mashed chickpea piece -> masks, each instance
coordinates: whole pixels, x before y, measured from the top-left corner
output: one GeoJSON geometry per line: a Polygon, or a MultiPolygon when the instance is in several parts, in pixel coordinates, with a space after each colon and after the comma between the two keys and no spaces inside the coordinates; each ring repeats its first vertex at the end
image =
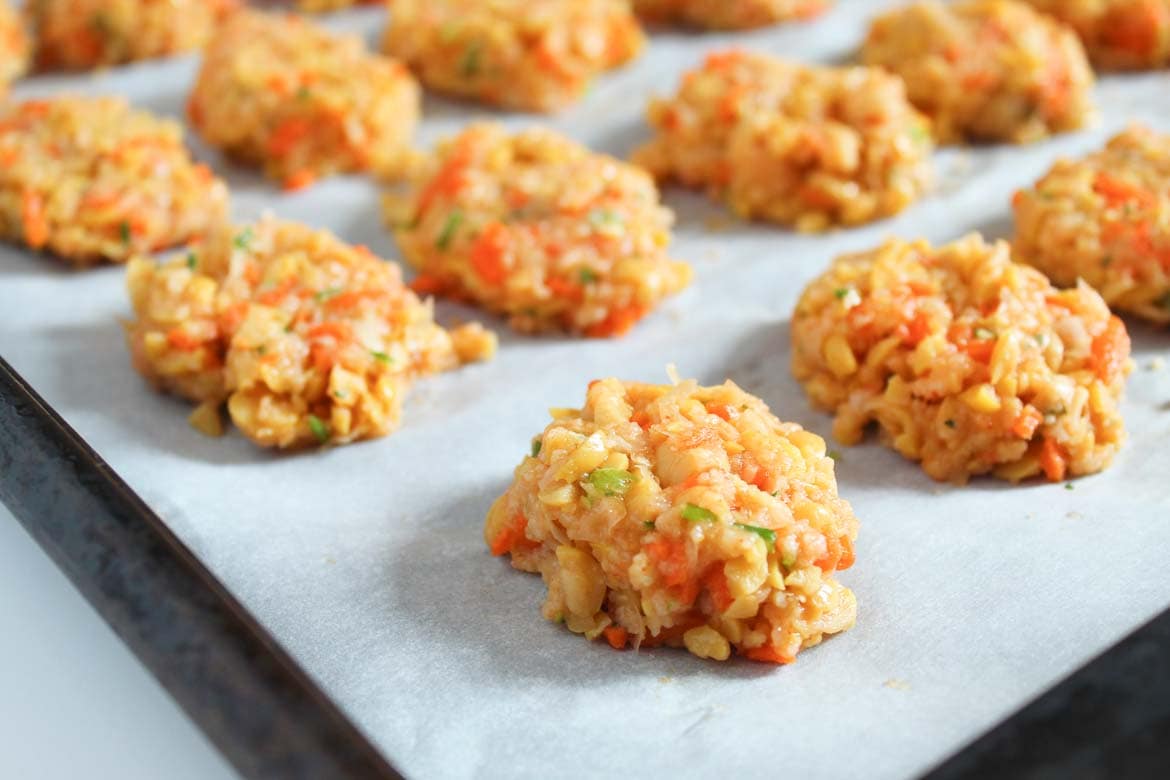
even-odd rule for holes
{"type": "Polygon", "coordinates": [[[181,126],[132,108],[121,98],[65,97],[0,104],[0,237],[53,254],[79,267],[106,261],[123,262],[133,254],[171,247],[203,235],[225,217],[228,199],[227,187],[205,165],[194,163],[184,144],[181,126]]]}
{"type": "Polygon", "coordinates": [[[711,0],[634,0],[634,7],[639,16],[654,22],[679,22],[710,29],[745,29],[759,27],[785,21],[810,19],[823,13],[830,5],[830,0],[719,0],[715,2],[711,0]]]}
{"type": "Polygon", "coordinates": [[[1035,269],[1012,262],[1007,242],[988,244],[974,235],[936,249],[924,241],[889,241],[876,250],[843,256],[804,290],[792,319],[793,371],[816,406],[835,413],[834,435],[845,444],[859,443],[868,424],[876,423],[888,443],[904,456],[919,461],[932,478],[963,483],[972,475],[990,474],[1015,482],[1041,474],[1051,481],[1097,472],[1108,466],[1126,438],[1119,405],[1131,363],[1127,329],[1088,285],[1058,291],[1035,269]]]}
{"type": "Polygon", "coordinates": [[[547,112],[559,110],[578,100],[594,78],[637,57],[644,45],[644,37],[626,0],[394,0],[389,26],[384,37],[384,51],[405,61],[430,89],[512,109],[547,112]]]}
{"type": "Polygon", "coordinates": [[[1082,45],[1070,28],[1016,0],[967,0],[951,4],[926,0],[883,14],[873,22],[862,50],[863,62],[885,68],[905,79],[909,100],[933,120],[937,138],[944,141],[999,140],[1022,143],[1082,127],[1094,116],[1092,101],[1093,76],[1082,45]]]}
{"type": "Polygon", "coordinates": [[[404,257],[420,272],[413,285],[417,291],[469,299],[491,311],[507,315],[512,326],[520,331],[563,330],[598,337],[623,335],[663,299],[684,289],[691,279],[690,267],[667,256],[672,213],[661,205],[654,182],[643,170],[588,149],[549,130],[533,129],[511,134],[499,125],[476,124],[443,143],[417,176],[407,197],[387,199],[387,216],[404,257]]]}
{"type": "Polygon", "coordinates": [[[419,115],[420,92],[416,82],[401,63],[367,51],[358,37],[336,36],[298,16],[242,12],[233,15],[209,47],[188,104],[188,117],[204,140],[240,160],[261,165],[266,174],[290,189],[302,188],[320,177],[339,172],[370,171],[389,178],[403,173],[410,156],[410,143],[419,115]]]}
{"type": "Polygon", "coordinates": [[[923,193],[931,177],[930,155],[933,149],[929,121],[907,102],[903,81],[876,68],[805,66],[760,54],[733,50],[711,53],[700,68],[687,73],[675,98],[652,100],[646,116],[657,137],[636,151],[633,160],[660,178],[706,189],[713,197],[725,199],[739,216],[769,220],[808,231],[867,222],[900,212],[923,193]]]}
{"type": "Polygon", "coordinates": [[[473,324],[448,332],[433,322],[432,310],[403,285],[396,265],[381,260],[362,247],[349,246],[327,232],[267,218],[253,225],[217,232],[209,241],[158,265],[149,258],[135,258],[128,266],[127,282],[135,317],[126,326],[126,339],[136,368],[156,387],[200,404],[190,419],[195,426],[211,435],[220,432],[219,408],[225,401],[232,422],[257,445],[284,449],[319,444],[338,444],[386,435],[397,426],[405,393],[416,378],[449,369],[465,361],[490,358],[496,347],[494,335],[473,324]]]}
{"type": "Polygon", "coordinates": [[[1137,315],[1157,324],[1170,324],[1170,226],[1163,215],[1170,214],[1170,136],[1136,124],[1112,138],[1104,148],[1078,160],[1061,159],[1032,187],[1018,191],[1013,200],[1017,228],[1012,247],[1018,259],[1036,266],[1059,286],[1075,286],[1081,278],[1099,292],[1112,308],[1137,315]]]}
{"type": "Polygon", "coordinates": [[[682,646],[699,657],[725,661],[733,651],[757,662],[791,663],[799,651],[853,625],[857,605],[853,594],[833,574],[852,565],[858,524],[849,504],[837,495],[834,466],[820,437],[774,417],[762,401],[730,383],[702,388],[692,380],[663,386],[608,379],[591,382],[582,410],[559,410],[516,469],[512,485],[492,506],[485,522],[484,537],[493,555],[510,555],[514,568],[541,574],[548,589],[542,615],[594,640],[602,636],[612,647],[682,646]]]}
{"type": "Polygon", "coordinates": [[[36,60],[41,67],[79,70],[168,56],[201,48],[211,39],[222,19],[239,5],[239,0],[27,0],[27,12],[36,38],[36,60]]]}

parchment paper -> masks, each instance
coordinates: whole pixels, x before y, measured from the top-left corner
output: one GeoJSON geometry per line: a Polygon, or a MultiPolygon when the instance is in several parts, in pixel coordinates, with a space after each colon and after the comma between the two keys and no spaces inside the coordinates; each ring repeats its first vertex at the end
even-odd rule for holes
{"type": "MultiPolygon", "coordinates": [[[[784,667],[699,661],[676,649],[618,653],[541,619],[542,582],[489,555],[481,539],[482,518],[553,407],[579,405],[588,380],[607,375],[664,382],[667,362],[708,384],[729,377],[763,398],[777,414],[829,437],[830,418],[811,410],[789,372],[788,318],[801,287],[839,252],[868,247],[891,235],[947,241],[976,228],[996,237],[1011,233],[1009,194],[1040,175],[1057,156],[1094,149],[1133,116],[1170,130],[1167,75],[1105,77],[1097,88],[1102,118],[1094,129],[1025,148],[998,147],[941,152],[939,190],[895,220],[812,238],[774,227],[733,224],[719,204],[673,189],[666,196],[679,215],[674,252],[696,266],[696,283],[619,342],[517,337],[485,315],[504,337],[498,360],[421,382],[407,404],[402,429],[381,441],[290,457],[263,452],[236,434],[208,440],[187,427],[187,404],[154,394],[131,369],[116,318],[129,314],[120,267],[79,273],[11,247],[0,249],[0,352],[92,443],[316,679],[403,772],[413,777],[638,775],[683,776],[900,777],[923,771],[1170,603],[1168,486],[1170,373],[1150,367],[1170,337],[1132,322],[1137,364],[1124,409],[1131,439],[1109,471],[1071,484],[1013,486],[983,479],[961,489],[934,483],[916,466],[874,442],[840,450],[839,486],[862,520],[856,565],[841,576],[859,598],[858,625],[784,667]]],[[[625,155],[646,133],[640,117],[647,95],[673,91],[681,70],[728,41],[808,61],[841,62],[860,41],[869,14],[888,3],[844,2],[816,22],[735,36],[656,32],[646,57],[600,83],[584,102],[551,124],[598,149],[625,155]]],[[[231,179],[237,219],[266,210],[330,228],[391,258],[397,252],[379,221],[376,186],[357,178],[334,179],[289,196],[197,144],[198,154],[231,179]]],[[[157,111],[179,115],[196,63],[188,58],[116,69],[94,77],[35,78],[17,87],[19,97],[69,90],[122,93],[157,111]]],[[[423,141],[491,111],[428,97],[423,141]]],[[[329,24],[376,37],[384,14],[371,9],[334,16],[329,24]]],[[[472,311],[442,304],[440,317],[466,316],[472,311]]],[[[518,126],[542,119],[501,117],[518,126]]]]}

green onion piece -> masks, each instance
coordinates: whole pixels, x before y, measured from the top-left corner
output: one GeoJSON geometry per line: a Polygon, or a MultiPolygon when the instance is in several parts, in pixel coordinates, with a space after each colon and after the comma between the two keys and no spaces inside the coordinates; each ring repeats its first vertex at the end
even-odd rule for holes
{"type": "Polygon", "coordinates": [[[324,302],[336,296],[342,292],[341,288],[331,287],[315,293],[314,300],[319,303],[324,302]]]}
{"type": "Polygon", "coordinates": [[[478,74],[480,70],[481,64],[482,45],[480,41],[476,40],[470,43],[467,48],[460,63],[460,72],[463,77],[472,77],[478,74]]]}
{"type": "Polygon", "coordinates": [[[454,210],[449,214],[443,227],[436,241],[436,248],[445,251],[450,245],[463,221],[464,216],[461,210],[454,210]]]}
{"type": "Polygon", "coordinates": [[[186,262],[187,268],[191,270],[195,270],[197,266],[198,262],[197,255],[193,252],[189,252],[186,258],[186,262]]]}
{"type": "Polygon", "coordinates": [[[247,227],[233,238],[233,242],[234,246],[240,249],[247,250],[254,237],[251,227],[247,227]]]}
{"type": "Polygon", "coordinates": [[[795,553],[791,553],[787,551],[782,551],[780,563],[786,569],[791,569],[796,562],[797,557],[795,553]]]}
{"type": "Polygon", "coordinates": [[[119,226],[119,230],[121,241],[125,244],[129,244],[131,240],[131,228],[128,221],[122,221],[119,226]]]}
{"type": "Polygon", "coordinates": [[[533,439],[531,443],[531,457],[537,457],[542,449],[542,441],[539,437],[533,439]]]}
{"type": "Polygon", "coordinates": [[[308,417],[308,423],[311,431],[315,438],[321,443],[327,442],[330,436],[330,430],[328,425],[319,418],[311,414],[308,417]]]}
{"type": "Polygon", "coordinates": [[[717,520],[717,516],[709,510],[703,507],[694,504],[688,503],[684,508],[681,513],[682,518],[691,522],[713,522],[717,520]]]}
{"type": "Polygon", "coordinates": [[[843,288],[837,288],[834,292],[835,299],[842,300],[848,296],[850,292],[850,288],[842,287],[843,288]]]}
{"type": "Polygon", "coordinates": [[[391,357],[387,353],[378,351],[371,351],[371,354],[374,359],[384,364],[389,364],[393,362],[391,357]]]}
{"type": "Polygon", "coordinates": [[[581,284],[589,284],[597,281],[599,277],[592,269],[585,267],[578,270],[578,276],[581,284]]]}
{"type": "Polygon", "coordinates": [[[622,495],[630,488],[634,481],[634,475],[625,469],[609,468],[602,468],[594,471],[588,476],[588,481],[595,487],[607,496],[622,495]]]}
{"type": "Polygon", "coordinates": [[[769,547],[774,547],[776,540],[776,535],[774,530],[746,524],[736,523],[735,526],[739,528],[756,534],[762,538],[769,547]]]}
{"type": "Polygon", "coordinates": [[[996,338],[996,332],[983,326],[974,328],[973,333],[974,337],[979,340],[991,340],[996,338]]]}

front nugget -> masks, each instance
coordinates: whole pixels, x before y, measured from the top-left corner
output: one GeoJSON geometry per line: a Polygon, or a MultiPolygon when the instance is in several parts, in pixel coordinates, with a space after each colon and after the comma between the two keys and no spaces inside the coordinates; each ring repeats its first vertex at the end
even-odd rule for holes
{"type": "Polygon", "coordinates": [[[930,180],[930,155],[933,149],[928,120],[909,104],[902,80],[877,68],[805,66],[760,54],[734,50],[710,54],[701,67],[686,74],[675,98],[652,101],[646,117],[658,136],[636,151],[632,160],[660,178],[706,189],[713,197],[725,199],[743,217],[765,219],[809,231],[823,230],[835,224],[854,225],[898,213],[921,195],[930,180]]]}
{"type": "Polygon", "coordinates": [[[579,99],[594,78],[635,58],[643,49],[644,37],[626,0],[394,0],[390,23],[384,38],[384,51],[405,61],[430,89],[512,109],[549,112],[564,108],[579,99]]]}
{"type": "Polygon", "coordinates": [[[388,198],[387,214],[404,257],[421,272],[413,285],[419,292],[433,292],[471,299],[485,308],[506,315],[513,327],[524,332],[559,329],[600,337],[622,335],[663,299],[685,288],[691,277],[690,267],[666,255],[673,215],[661,205],[654,181],[642,170],[588,149],[551,131],[536,129],[510,134],[498,125],[480,124],[441,144],[429,164],[421,170],[407,199],[388,198]]]}
{"type": "Polygon", "coordinates": [[[1124,326],[1095,291],[1083,284],[1068,290],[1056,290],[1038,270],[1012,262],[1006,241],[988,245],[977,235],[935,249],[925,242],[889,241],[877,250],[840,257],[803,291],[792,320],[793,371],[816,406],[835,412],[834,435],[846,444],[858,443],[867,425],[875,421],[894,450],[921,463],[932,478],[964,483],[969,476],[989,473],[1015,482],[1040,474],[1053,481],[1103,470],[1112,460],[1126,436],[1119,408],[1125,379],[1131,369],[1129,337],[1124,326]]]}
{"type": "Polygon", "coordinates": [[[233,16],[209,47],[188,105],[188,118],[205,141],[244,161],[261,165],[266,174],[290,189],[306,186],[319,177],[340,172],[370,171],[387,177],[402,174],[419,112],[419,86],[399,62],[367,52],[359,38],[335,36],[298,16],[242,12],[233,16]]]}
{"type": "Polygon", "coordinates": [[[936,135],[942,141],[1001,140],[1022,143],[1082,127],[1093,116],[1092,99],[1093,76],[1081,43],[1069,28],[1022,3],[1011,0],[972,0],[946,5],[935,0],[926,0],[883,15],[874,20],[862,50],[863,62],[885,68],[905,79],[909,100],[933,119],[936,135]]]}
{"type": "Polygon", "coordinates": [[[642,17],[651,21],[681,22],[709,29],[721,29],[734,30],[760,27],[784,21],[810,19],[823,13],[830,6],[830,0],[722,0],[715,2],[708,0],[634,0],[634,10],[642,17]]]}
{"type": "Polygon", "coordinates": [[[79,267],[104,261],[123,262],[133,254],[171,247],[205,234],[225,217],[228,199],[227,186],[204,165],[194,163],[184,145],[180,124],[133,109],[121,98],[59,97],[0,106],[0,236],[53,254],[79,267]]]}
{"type": "Polygon", "coordinates": [[[1012,198],[1017,230],[1012,246],[1017,258],[1037,267],[1059,286],[1073,286],[1081,278],[1096,289],[1112,308],[1135,314],[1157,324],[1170,324],[1170,222],[1170,136],[1134,125],[1111,139],[1104,149],[1077,160],[1060,160],[1033,187],[1021,190],[1012,198]]]}
{"type": "Polygon", "coordinates": [[[213,36],[221,20],[240,3],[236,0],[29,0],[26,9],[36,37],[36,60],[41,67],[79,70],[168,56],[203,47],[213,36]]]}
{"type": "Polygon", "coordinates": [[[4,98],[11,82],[23,74],[28,66],[29,52],[29,41],[18,13],[9,5],[8,0],[0,0],[0,99],[4,98]]]}
{"type": "Polygon", "coordinates": [[[494,337],[473,324],[449,333],[433,321],[431,308],[403,286],[397,266],[378,259],[362,247],[349,246],[327,232],[267,218],[249,227],[222,230],[207,243],[161,264],[137,257],[128,266],[127,284],[136,319],[126,325],[126,336],[135,367],[156,387],[201,404],[191,422],[206,433],[219,433],[218,407],[225,401],[232,421],[249,438],[263,447],[293,448],[314,444],[343,443],[385,435],[396,427],[405,393],[416,378],[455,367],[462,361],[490,357],[495,347],[494,337]]]}
{"type": "Polygon", "coordinates": [[[774,417],[763,402],[730,383],[704,388],[691,381],[666,386],[624,382],[611,378],[590,383],[583,410],[554,410],[554,419],[516,469],[513,485],[492,506],[485,523],[485,540],[494,555],[510,554],[513,567],[542,575],[548,589],[543,616],[593,640],[602,635],[614,648],[680,644],[698,657],[726,660],[732,649],[753,660],[790,664],[799,651],[853,625],[857,606],[852,592],[835,580],[834,572],[851,566],[858,523],[848,503],[837,496],[834,466],[820,437],[774,417]]]}

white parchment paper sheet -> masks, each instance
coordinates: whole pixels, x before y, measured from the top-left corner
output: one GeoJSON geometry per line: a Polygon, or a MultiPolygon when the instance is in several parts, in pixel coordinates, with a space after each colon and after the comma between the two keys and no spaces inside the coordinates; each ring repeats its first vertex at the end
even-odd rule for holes
{"type": "MultiPolygon", "coordinates": [[[[707,663],[673,650],[616,653],[539,618],[543,584],[489,556],[481,539],[481,520],[552,407],[580,404],[588,380],[605,375],[664,382],[667,362],[709,384],[731,377],[786,418],[828,436],[830,418],[811,410],[789,372],[788,318],[801,287],[839,252],[869,247],[890,234],[947,241],[975,228],[995,237],[1010,234],[1010,193],[1040,175],[1057,156],[1094,149],[1133,116],[1170,130],[1167,74],[1106,77],[1097,88],[1103,119],[1094,129],[1033,146],[941,152],[939,190],[893,221],[812,238],[767,226],[726,225],[724,209],[696,195],[669,189],[666,199],[679,213],[674,254],[695,263],[696,284],[618,342],[516,337],[502,330],[504,346],[496,361],[422,382],[408,402],[401,430],[380,441],[287,458],[262,452],[236,434],[214,441],[188,429],[186,404],[154,394],[131,369],[116,318],[129,314],[119,267],[79,273],[14,248],[0,249],[0,352],[87,438],[314,676],[401,770],[414,777],[598,775],[634,771],[643,776],[689,776],[900,777],[923,771],[1170,603],[1168,490],[1170,373],[1148,368],[1170,337],[1134,324],[1137,366],[1124,408],[1132,439],[1109,472],[1073,484],[1011,486],[983,479],[962,489],[933,483],[919,468],[874,443],[841,450],[839,486],[862,520],[856,565],[842,576],[859,597],[858,625],[782,668],[742,662],[707,663]]],[[[808,61],[841,62],[861,40],[868,15],[887,3],[843,2],[818,22],[734,36],[656,32],[646,57],[598,85],[583,103],[551,123],[598,149],[625,155],[646,133],[640,117],[647,95],[672,91],[681,70],[728,41],[808,61]]],[[[397,254],[378,217],[377,189],[365,180],[341,177],[289,196],[197,145],[198,153],[231,179],[236,218],[252,218],[264,209],[331,229],[390,258],[397,254]]],[[[92,77],[36,77],[17,88],[20,97],[70,90],[121,93],[158,112],[179,115],[196,64],[188,58],[116,69],[92,77]]],[[[487,110],[428,97],[426,142],[487,110]]],[[[376,37],[384,15],[375,9],[334,16],[329,24],[376,37]]],[[[441,317],[468,313],[443,303],[441,317]]],[[[517,126],[541,120],[502,116],[517,126]]]]}

